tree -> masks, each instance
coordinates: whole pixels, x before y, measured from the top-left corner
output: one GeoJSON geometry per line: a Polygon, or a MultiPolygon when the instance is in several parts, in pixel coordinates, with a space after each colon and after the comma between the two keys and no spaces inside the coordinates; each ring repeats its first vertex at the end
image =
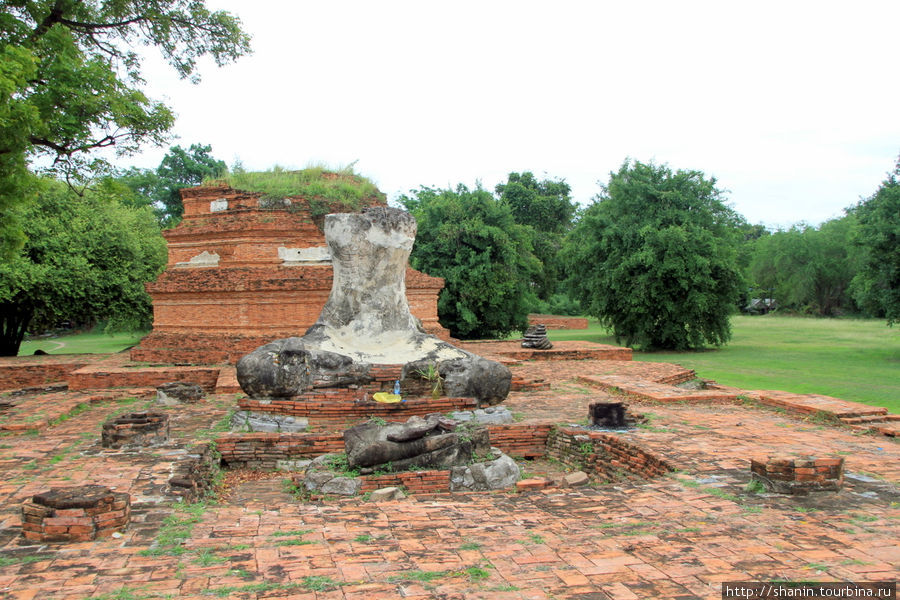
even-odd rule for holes
{"type": "Polygon", "coordinates": [[[857,206],[854,211],[859,223],[856,243],[863,251],[863,263],[853,282],[854,295],[859,304],[870,314],[886,318],[889,325],[900,320],[900,186],[900,156],[894,170],[881,185],[874,195],[857,206]]]}
{"type": "Polygon", "coordinates": [[[46,170],[62,174],[70,180],[97,174],[108,168],[106,161],[95,156],[94,150],[114,147],[120,156],[135,152],[142,143],[162,144],[175,120],[171,110],[162,103],[149,98],[141,89],[140,56],[130,48],[137,44],[156,46],[181,76],[197,81],[196,67],[199,57],[210,56],[220,66],[249,52],[249,36],[242,31],[239,19],[223,11],[209,11],[202,0],[146,0],[138,2],[87,0],[0,0],[0,212],[0,233],[16,238],[15,243],[3,243],[8,252],[23,241],[10,206],[22,200],[29,160],[44,160],[46,170]]]}
{"type": "Polygon", "coordinates": [[[856,308],[849,291],[851,281],[859,266],[859,253],[851,243],[856,224],[855,215],[850,215],[823,223],[820,227],[798,226],[756,239],[747,271],[749,280],[757,287],[770,291],[781,307],[823,316],[835,316],[845,312],[854,312],[856,308]]]}
{"type": "Polygon", "coordinates": [[[612,329],[617,339],[633,345],[654,349],[684,349],[725,343],[730,337],[729,317],[742,284],[736,261],[736,249],[740,236],[737,215],[723,204],[714,180],[697,171],[672,171],[666,166],[626,161],[616,173],[610,173],[609,182],[584,214],[568,239],[564,251],[570,289],[590,314],[612,329]]]}
{"type": "Polygon", "coordinates": [[[161,226],[172,227],[180,222],[183,212],[183,205],[179,191],[183,188],[199,185],[207,178],[221,176],[227,169],[226,163],[211,156],[211,145],[193,144],[186,150],[180,146],[172,146],[156,170],[132,168],[120,173],[118,179],[133,190],[138,196],[143,198],[156,209],[161,226]]]}
{"type": "Polygon", "coordinates": [[[491,193],[479,187],[472,190],[461,184],[454,189],[435,189],[423,187],[409,196],[401,196],[400,201],[418,220],[418,233],[410,260],[413,267],[434,276],[444,277],[446,284],[438,303],[440,322],[458,338],[479,338],[501,336],[527,327],[529,283],[540,267],[531,250],[531,233],[527,228],[516,223],[508,206],[496,200],[491,193]]]}
{"type": "Polygon", "coordinates": [[[538,181],[531,172],[517,173],[513,172],[508,175],[507,183],[497,185],[495,191],[501,201],[509,206],[517,223],[529,225],[542,232],[565,233],[571,228],[576,208],[570,197],[571,187],[563,180],[546,180],[538,181]]]}
{"type": "Polygon", "coordinates": [[[541,263],[541,267],[533,282],[535,295],[541,300],[548,300],[558,291],[561,272],[558,256],[564,234],[571,229],[576,206],[571,200],[570,187],[565,181],[545,179],[539,182],[531,172],[516,173],[509,173],[507,182],[496,186],[495,190],[501,202],[508,205],[516,222],[533,228],[533,239],[532,244],[535,255],[541,263]]]}
{"type": "Polygon", "coordinates": [[[0,355],[15,355],[27,329],[42,330],[62,320],[85,322],[108,319],[112,328],[136,328],[149,325],[152,305],[143,285],[157,276],[166,263],[166,246],[152,212],[148,207],[127,207],[117,200],[91,191],[79,197],[63,183],[50,179],[36,181],[37,200],[26,208],[24,223],[27,242],[11,260],[0,262],[0,355]]]}

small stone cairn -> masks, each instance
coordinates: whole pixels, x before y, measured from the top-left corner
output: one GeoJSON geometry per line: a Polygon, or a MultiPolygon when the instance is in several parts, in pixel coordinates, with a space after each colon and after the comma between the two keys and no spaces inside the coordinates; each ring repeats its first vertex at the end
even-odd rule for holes
{"type": "Polygon", "coordinates": [[[538,324],[531,327],[525,332],[524,339],[522,343],[522,348],[529,348],[547,350],[553,347],[547,336],[546,327],[542,324],[538,324]]]}

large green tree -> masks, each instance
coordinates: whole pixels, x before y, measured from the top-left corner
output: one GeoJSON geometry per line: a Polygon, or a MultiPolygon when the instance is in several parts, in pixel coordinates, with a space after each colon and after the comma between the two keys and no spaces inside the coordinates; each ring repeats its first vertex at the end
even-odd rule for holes
{"type": "Polygon", "coordinates": [[[202,0],[0,0],[0,234],[4,235],[0,249],[8,253],[23,241],[14,206],[28,194],[28,170],[33,164],[71,179],[100,172],[109,165],[93,151],[113,147],[120,156],[136,151],[143,142],[162,144],[175,120],[169,107],[145,95],[136,45],[154,45],[181,76],[197,81],[197,60],[209,55],[219,66],[249,52],[249,36],[242,31],[239,19],[225,12],[208,10],[202,0]]]}
{"type": "Polygon", "coordinates": [[[684,349],[725,343],[730,337],[729,319],[742,284],[736,260],[736,249],[740,238],[739,217],[723,203],[715,180],[697,171],[673,171],[666,166],[626,161],[617,172],[611,173],[609,182],[585,213],[567,240],[564,255],[569,274],[567,283],[588,313],[613,329],[616,338],[628,344],[653,349],[684,349]]]}
{"type": "Polygon", "coordinates": [[[859,267],[860,252],[851,244],[856,226],[856,218],[852,213],[844,217],[826,222],[819,227],[795,226],[788,230],[778,231],[755,240],[746,276],[754,287],[765,290],[774,297],[780,307],[822,316],[833,316],[857,310],[849,291],[850,283],[859,267]]]}
{"type": "Polygon", "coordinates": [[[438,310],[441,323],[457,338],[482,338],[502,336],[526,328],[530,289],[530,283],[540,266],[532,251],[530,229],[516,223],[508,205],[498,201],[490,192],[479,187],[472,190],[461,184],[454,189],[435,189],[424,187],[400,198],[400,202],[417,218],[418,233],[411,257],[411,266],[431,275],[444,277],[446,284],[439,298],[438,310]]]}
{"type": "Polygon", "coordinates": [[[166,245],[150,207],[126,207],[118,199],[100,191],[91,191],[79,196],[61,182],[47,178],[36,182],[36,201],[26,207],[24,224],[27,241],[11,260],[0,261],[0,355],[15,355],[27,329],[41,330],[61,320],[88,322],[105,319],[115,328],[134,328],[149,325],[152,305],[143,285],[157,276],[166,263],[166,245]]]}
{"type": "Polygon", "coordinates": [[[859,204],[854,211],[859,223],[856,242],[863,251],[863,263],[853,282],[854,295],[860,306],[873,315],[886,318],[891,325],[900,320],[900,156],[894,168],[873,196],[859,204]]]}
{"type": "Polygon", "coordinates": [[[158,168],[154,170],[149,169],[131,168],[120,173],[118,179],[133,190],[140,197],[155,208],[162,227],[173,227],[181,220],[183,213],[183,205],[179,191],[183,188],[199,185],[207,178],[220,176],[227,171],[226,163],[211,156],[211,145],[193,144],[187,149],[174,145],[163,158],[158,168]]]}
{"type": "Polygon", "coordinates": [[[535,255],[541,263],[541,267],[533,282],[533,291],[540,300],[547,300],[557,293],[561,276],[561,266],[558,259],[558,255],[564,235],[571,229],[577,206],[572,202],[570,186],[563,180],[537,179],[531,172],[515,173],[508,174],[507,182],[496,186],[495,191],[501,202],[508,205],[516,222],[531,227],[533,231],[533,247],[535,255]]]}

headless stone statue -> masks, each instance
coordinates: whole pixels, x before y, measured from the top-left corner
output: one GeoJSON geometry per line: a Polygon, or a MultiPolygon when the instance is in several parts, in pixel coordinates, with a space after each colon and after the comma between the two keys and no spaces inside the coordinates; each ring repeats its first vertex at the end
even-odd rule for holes
{"type": "Polygon", "coordinates": [[[408,258],[415,238],[416,223],[412,215],[402,210],[388,207],[373,207],[357,213],[327,215],[323,229],[333,258],[334,278],[330,296],[317,321],[303,336],[278,340],[255,350],[237,362],[237,376],[243,390],[253,397],[290,397],[315,388],[337,387],[370,382],[369,372],[372,364],[403,364],[403,378],[436,364],[447,396],[473,397],[483,404],[495,404],[502,401],[510,391],[511,373],[505,366],[470,353],[424,332],[419,322],[410,312],[406,297],[405,276],[408,258]]]}

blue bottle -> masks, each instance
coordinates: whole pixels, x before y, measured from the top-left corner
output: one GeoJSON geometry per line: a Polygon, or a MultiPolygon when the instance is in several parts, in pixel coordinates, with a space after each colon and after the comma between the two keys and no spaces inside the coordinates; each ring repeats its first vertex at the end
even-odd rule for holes
{"type": "Polygon", "coordinates": [[[393,393],[396,395],[400,395],[401,391],[400,388],[400,384],[399,380],[396,380],[393,389],[393,393]]]}

